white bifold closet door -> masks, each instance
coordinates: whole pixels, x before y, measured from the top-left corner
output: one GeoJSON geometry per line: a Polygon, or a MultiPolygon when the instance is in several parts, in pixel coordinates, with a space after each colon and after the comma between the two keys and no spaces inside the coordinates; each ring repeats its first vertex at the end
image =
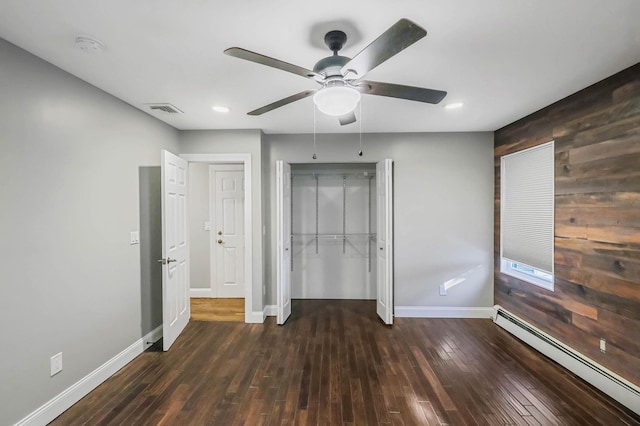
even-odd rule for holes
{"type": "Polygon", "coordinates": [[[392,167],[393,163],[391,159],[386,159],[376,164],[376,176],[377,188],[376,192],[377,214],[377,313],[384,323],[389,325],[393,324],[393,169],[392,167]]]}
{"type": "Polygon", "coordinates": [[[283,325],[291,314],[291,277],[290,273],[291,255],[291,165],[283,161],[276,161],[276,208],[277,224],[276,223],[277,244],[277,324],[283,325]]]}

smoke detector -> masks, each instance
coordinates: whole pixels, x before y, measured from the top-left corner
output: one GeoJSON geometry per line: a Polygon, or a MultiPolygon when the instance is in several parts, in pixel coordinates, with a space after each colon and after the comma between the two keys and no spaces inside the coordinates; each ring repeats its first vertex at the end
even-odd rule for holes
{"type": "Polygon", "coordinates": [[[75,45],[80,49],[85,52],[90,53],[100,53],[104,48],[103,43],[96,39],[92,37],[84,35],[78,35],[75,39],[75,45]]]}

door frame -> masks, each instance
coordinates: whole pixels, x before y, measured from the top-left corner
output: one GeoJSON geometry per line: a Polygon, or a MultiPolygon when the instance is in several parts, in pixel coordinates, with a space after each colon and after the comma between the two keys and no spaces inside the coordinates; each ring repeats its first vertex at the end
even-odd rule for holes
{"type": "Polygon", "coordinates": [[[189,162],[212,163],[239,163],[243,164],[244,170],[245,189],[244,196],[244,218],[245,240],[244,272],[245,274],[245,323],[252,323],[252,317],[253,275],[252,277],[253,257],[253,229],[252,224],[253,220],[252,207],[252,174],[251,153],[217,153],[215,154],[182,154],[179,156],[189,162]]]}

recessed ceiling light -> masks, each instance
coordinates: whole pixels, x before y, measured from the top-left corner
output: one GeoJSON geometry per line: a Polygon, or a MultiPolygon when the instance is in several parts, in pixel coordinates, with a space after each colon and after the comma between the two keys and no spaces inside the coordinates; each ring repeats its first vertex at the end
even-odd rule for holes
{"type": "Polygon", "coordinates": [[[214,111],[222,113],[228,113],[230,110],[230,108],[225,106],[220,105],[216,105],[211,108],[214,110],[214,111]]]}
{"type": "Polygon", "coordinates": [[[445,109],[455,109],[460,108],[465,104],[462,102],[452,102],[454,103],[449,103],[444,106],[445,109]]]}

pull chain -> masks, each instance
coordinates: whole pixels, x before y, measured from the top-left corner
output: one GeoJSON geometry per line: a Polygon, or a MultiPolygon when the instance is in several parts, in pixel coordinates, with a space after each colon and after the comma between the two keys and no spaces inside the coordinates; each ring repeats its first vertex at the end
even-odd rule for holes
{"type": "Polygon", "coordinates": [[[312,158],[315,160],[317,159],[316,150],[317,152],[316,141],[316,107],[314,103],[313,106],[313,145],[314,145],[312,158]]]}
{"type": "Polygon", "coordinates": [[[360,101],[359,104],[359,115],[358,119],[359,125],[359,147],[358,156],[362,157],[363,156],[362,145],[362,101],[360,101]]]}

